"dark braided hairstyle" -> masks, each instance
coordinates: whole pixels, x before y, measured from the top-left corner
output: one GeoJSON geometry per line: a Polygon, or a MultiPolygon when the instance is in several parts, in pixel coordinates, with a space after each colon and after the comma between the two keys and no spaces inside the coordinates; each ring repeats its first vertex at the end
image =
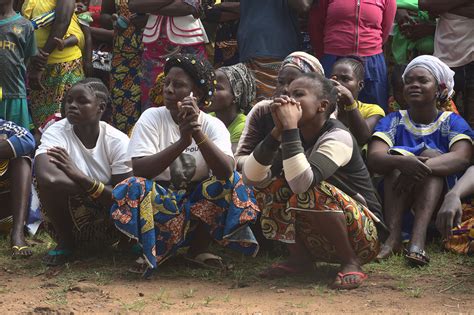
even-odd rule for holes
{"type": "Polygon", "coordinates": [[[344,57],[339,59],[335,62],[333,67],[339,64],[345,64],[351,67],[358,81],[363,81],[365,76],[364,61],[360,58],[356,56],[352,56],[348,57],[344,57]]]}
{"type": "Polygon", "coordinates": [[[187,54],[177,54],[167,58],[164,70],[165,75],[167,75],[172,67],[178,67],[184,70],[187,74],[191,76],[197,87],[202,91],[203,97],[198,102],[199,107],[209,107],[211,104],[214,93],[215,94],[217,82],[215,73],[213,68],[207,59],[202,59],[195,55],[187,54]]]}
{"type": "Polygon", "coordinates": [[[312,81],[320,86],[320,90],[318,96],[318,97],[324,99],[328,99],[329,105],[326,111],[326,116],[329,117],[333,113],[336,108],[337,100],[337,90],[334,88],[335,86],[334,82],[326,78],[322,75],[318,73],[314,72],[304,73],[297,78],[304,78],[308,79],[312,81]]]}
{"type": "Polygon", "coordinates": [[[86,78],[76,83],[75,85],[83,85],[90,89],[90,90],[95,96],[97,98],[101,101],[103,101],[106,105],[106,109],[110,107],[112,102],[109,91],[105,84],[99,79],[95,78],[86,78]]]}

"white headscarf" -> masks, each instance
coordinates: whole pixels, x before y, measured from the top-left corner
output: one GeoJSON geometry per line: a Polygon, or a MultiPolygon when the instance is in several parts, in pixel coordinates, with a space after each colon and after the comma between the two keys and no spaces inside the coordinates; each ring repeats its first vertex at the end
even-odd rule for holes
{"type": "Polygon", "coordinates": [[[445,85],[447,90],[448,96],[449,98],[453,95],[454,91],[454,72],[443,62],[439,58],[429,55],[421,55],[412,60],[407,66],[402,76],[403,81],[405,82],[405,77],[409,71],[410,71],[414,68],[419,67],[423,68],[427,70],[434,76],[437,81],[438,85],[445,85]]]}

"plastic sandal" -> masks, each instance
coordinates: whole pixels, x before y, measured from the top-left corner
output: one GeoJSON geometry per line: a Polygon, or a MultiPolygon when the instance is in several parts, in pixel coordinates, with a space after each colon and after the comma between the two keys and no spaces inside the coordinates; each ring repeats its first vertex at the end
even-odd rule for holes
{"type": "Polygon", "coordinates": [[[336,279],[331,286],[332,289],[343,290],[349,290],[357,288],[368,278],[368,275],[362,272],[351,272],[343,273],[339,272],[337,275],[336,279]],[[351,283],[346,283],[344,282],[344,278],[348,276],[358,276],[357,280],[355,282],[351,283]]]}

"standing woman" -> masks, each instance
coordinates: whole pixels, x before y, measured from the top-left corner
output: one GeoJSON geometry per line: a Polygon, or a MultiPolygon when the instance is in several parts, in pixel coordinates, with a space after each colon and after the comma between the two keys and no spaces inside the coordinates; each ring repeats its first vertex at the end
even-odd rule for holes
{"type": "Polygon", "coordinates": [[[209,42],[203,25],[198,17],[201,13],[201,0],[129,0],[129,7],[132,12],[142,14],[150,13],[147,24],[144,29],[143,36],[144,51],[142,57],[141,106],[143,111],[150,107],[163,104],[154,104],[154,99],[149,97],[150,89],[154,87],[157,77],[163,73],[165,61],[168,57],[181,53],[197,55],[200,59],[206,57],[205,44],[209,42]]]}
{"type": "Polygon", "coordinates": [[[31,61],[31,66],[29,70],[29,82],[31,90],[30,97],[31,115],[36,128],[42,125],[49,116],[60,112],[62,101],[67,90],[75,83],[83,79],[84,75],[81,49],[84,49],[84,36],[79,25],[78,18],[74,13],[76,6],[74,0],[25,0],[21,13],[27,18],[32,19],[53,10],[55,11],[55,19],[51,26],[37,29],[35,33],[39,52],[31,61]],[[66,47],[62,50],[58,50],[55,38],[64,38],[66,34],[73,35],[78,39],[78,43],[71,47],[66,47]]]}
{"type": "Polygon", "coordinates": [[[354,56],[363,58],[365,69],[365,86],[359,97],[362,102],[381,105],[386,111],[388,96],[388,87],[387,70],[383,50],[383,45],[388,38],[391,31],[396,11],[396,0],[321,0],[311,9],[308,27],[312,44],[325,69],[325,73],[330,74],[336,60],[341,57],[354,56]]]}
{"type": "Polygon", "coordinates": [[[141,92],[140,88],[141,80],[141,69],[140,69],[142,49],[142,36],[144,23],[141,23],[147,16],[141,16],[133,15],[128,8],[128,1],[110,0],[103,0],[102,7],[102,15],[108,15],[117,14],[118,16],[114,32],[113,49],[113,55],[111,68],[110,87],[112,103],[112,124],[118,129],[125,133],[129,133],[140,116],[141,110],[141,92]]]}
{"type": "Polygon", "coordinates": [[[126,165],[126,153],[129,141],[126,135],[101,120],[103,113],[110,104],[110,98],[108,90],[100,80],[92,78],[77,83],[68,92],[65,98],[64,107],[65,118],[48,127],[41,139],[41,144],[36,152],[35,165],[35,172],[38,184],[39,195],[47,224],[47,228],[57,242],[56,248],[48,252],[43,261],[49,266],[61,265],[68,261],[76,248],[95,245],[105,246],[117,241],[119,237],[109,217],[109,210],[112,204],[112,187],[132,174],[130,167],[126,165]]]}
{"type": "Polygon", "coordinates": [[[234,162],[229,133],[221,121],[199,110],[210,103],[216,87],[214,71],[208,61],[199,59],[195,56],[179,54],[169,58],[165,65],[164,98],[165,106],[145,110],[133,130],[128,151],[135,177],[130,178],[116,186],[113,193],[115,202],[111,210],[111,215],[118,229],[130,237],[136,239],[143,248],[143,255],[149,267],[153,269],[176,252],[179,248],[189,246],[186,259],[210,267],[222,267],[221,257],[208,253],[208,244],[215,239],[220,245],[239,250],[248,255],[255,255],[259,247],[248,224],[256,221],[259,212],[251,190],[243,184],[238,173],[234,171],[234,162]]]}

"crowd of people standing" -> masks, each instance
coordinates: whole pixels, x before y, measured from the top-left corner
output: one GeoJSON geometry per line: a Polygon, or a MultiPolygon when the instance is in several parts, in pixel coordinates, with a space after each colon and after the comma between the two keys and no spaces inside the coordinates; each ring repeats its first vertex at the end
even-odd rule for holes
{"type": "Polygon", "coordinates": [[[11,234],[12,258],[27,258],[33,254],[25,238],[25,226],[35,220],[57,243],[42,259],[47,266],[64,265],[85,247],[124,244],[137,252],[134,269],[147,275],[183,247],[189,248],[184,258],[192,263],[209,268],[226,268],[221,257],[208,251],[211,241],[253,257],[257,255],[262,238],[286,243],[289,258],[262,271],[261,277],[272,278],[309,272],[317,260],[341,265],[332,287],[336,289],[357,289],[367,278],[362,265],[401,253],[410,265],[425,266],[431,261],[426,250],[427,236],[436,235],[444,248],[461,254],[474,254],[474,227],[472,145],[474,121],[474,4],[468,0],[281,0],[89,0],[0,0],[0,201],[0,227],[11,234]]]}

